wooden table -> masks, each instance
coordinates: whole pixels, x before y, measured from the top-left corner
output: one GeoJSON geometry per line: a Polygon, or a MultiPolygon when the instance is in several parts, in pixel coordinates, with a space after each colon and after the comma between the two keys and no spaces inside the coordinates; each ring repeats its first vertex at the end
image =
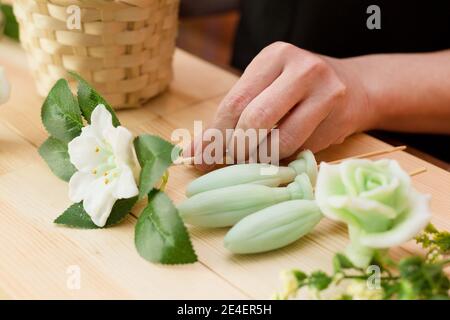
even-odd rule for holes
{"type": "MultiPolygon", "coordinates": [[[[131,216],[121,225],[105,230],[77,230],[55,226],[52,222],[69,204],[67,184],[56,178],[37,154],[37,148],[47,136],[40,122],[40,107],[43,101],[36,93],[23,51],[15,43],[4,41],[0,43],[0,64],[5,66],[14,89],[10,103],[0,107],[0,298],[128,298],[171,299],[268,298],[280,288],[279,275],[282,270],[298,267],[307,270],[322,268],[329,270],[333,253],[344,248],[347,240],[344,226],[324,219],[312,234],[284,249],[269,253],[245,256],[233,256],[221,245],[226,230],[189,228],[199,257],[199,263],[185,266],[164,266],[148,263],[137,255],[133,241],[135,218],[131,216]],[[79,266],[81,273],[81,286],[79,290],[69,289],[67,283],[71,266],[79,266]]],[[[235,82],[237,77],[178,49],[175,56],[175,79],[169,91],[153,100],[144,108],[118,112],[121,122],[137,134],[145,132],[157,134],[169,139],[172,130],[179,127],[193,128],[193,120],[207,120],[212,116],[219,101],[235,82]]],[[[428,171],[413,178],[416,189],[432,195],[433,222],[440,228],[450,230],[450,173],[403,152],[396,152],[387,156],[398,160],[408,172],[424,166],[428,171]]],[[[343,145],[330,148],[317,156],[322,160],[332,160],[386,147],[385,143],[363,134],[350,137],[343,145]]],[[[183,200],[185,185],[199,174],[193,168],[177,167],[172,170],[167,192],[176,203],[183,200]]],[[[391,251],[394,258],[418,250],[413,242],[391,251]]]]}

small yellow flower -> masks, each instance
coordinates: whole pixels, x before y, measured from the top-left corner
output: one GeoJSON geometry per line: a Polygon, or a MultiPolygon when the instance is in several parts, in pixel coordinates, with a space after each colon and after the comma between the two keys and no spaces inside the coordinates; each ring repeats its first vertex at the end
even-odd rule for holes
{"type": "Polygon", "coordinates": [[[380,287],[379,289],[375,288],[370,288],[368,287],[366,282],[365,281],[357,280],[353,280],[355,281],[351,281],[347,288],[346,293],[351,296],[352,296],[353,300],[381,300],[383,297],[383,291],[380,287]]]}
{"type": "Polygon", "coordinates": [[[296,297],[298,289],[298,281],[293,271],[289,270],[290,271],[283,271],[281,275],[281,277],[283,284],[283,290],[279,295],[278,293],[278,298],[282,300],[287,300],[287,299],[296,297]]]}

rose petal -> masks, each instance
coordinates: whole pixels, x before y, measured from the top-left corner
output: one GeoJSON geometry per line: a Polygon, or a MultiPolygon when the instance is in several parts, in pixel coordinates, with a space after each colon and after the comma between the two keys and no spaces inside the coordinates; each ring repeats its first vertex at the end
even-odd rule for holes
{"type": "Polygon", "coordinates": [[[363,159],[352,159],[343,162],[338,166],[340,171],[342,182],[346,189],[348,195],[355,196],[359,195],[362,192],[367,191],[367,186],[366,184],[367,178],[375,177],[379,180],[381,184],[385,184],[387,181],[386,173],[382,172],[382,170],[377,167],[376,163],[369,160],[363,159]]]}
{"type": "Polygon", "coordinates": [[[329,205],[342,220],[350,224],[361,228],[368,232],[375,232],[387,230],[392,224],[393,219],[397,216],[397,212],[391,208],[382,204],[382,203],[366,199],[362,199],[357,197],[337,196],[331,196],[328,200],[329,205]]]}
{"type": "Polygon", "coordinates": [[[374,248],[387,248],[399,245],[411,239],[421,231],[428,223],[431,217],[431,213],[429,211],[429,196],[421,194],[414,190],[413,190],[410,196],[411,206],[411,210],[404,215],[400,221],[399,221],[388,231],[380,233],[369,233],[360,235],[360,241],[362,245],[374,248]]]}
{"type": "Polygon", "coordinates": [[[346,193],[345,187],[342,182],[338,166],[334,165],[330,165],[326,163],[322,162],[320,165],[319,173],[317,179],[316,187],[315,191],[316,201],[324,215],[331,219],[336,220],[341,220],[340,214],[337,214],[336,210],[330,207],[328,203],[329,196],[343,195],[344,197],[346,193]]]}

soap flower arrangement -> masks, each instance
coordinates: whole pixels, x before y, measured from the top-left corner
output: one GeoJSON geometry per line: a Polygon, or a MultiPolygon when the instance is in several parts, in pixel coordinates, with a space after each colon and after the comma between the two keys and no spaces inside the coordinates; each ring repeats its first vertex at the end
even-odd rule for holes
{"type": "Polygon", "coordinates": [[[273,175],[262,174],[269,165],[256,163],[234,165],[211,172],[191,182],[187,188],[187,199],[176,207],[164,192],[168,169],[180,155],[180,149],[159,137],[145,134],[135,138],[120,122],[108,103],[81,77],[72,73],[78,84],[77,96],[73,95],[66,80],[59,80],[52,89],[42,107],[42,121],[50,136],[38,150],[54,174],[69,183],[69,197],[74,203],[55,220],[56,224],[85,229],[93,229],[110,227],[124,220],[138,200],[147,199],[147,205],[138,218],[135,229],[135,244],[140,255],[149,261],[166,264],[192,263],[198,260],[183,222],[204,227],[231,227],[224,239],[225,248],[236,254],[247,254],[265,252],[289,245],[312,231],[324,217],[347,223],[350,241],[346,251],[346,259],[357,268],[365,268],[377,257],[385,256],[388,248],[399,245],[409,240],[426,226],[430,218],[429,197],[421,194],[412,187],[409,175],[402,170],[396,161],[385,159],[377,161],[350,159],[335,165],[323,163],[319,167],[313,154],[308,149],[302,152],[288,166],[279,166],[273,175]]]}
{"type": "Polygon", "coordinates": [[[124,221],[132,209],[139,200],[147,199],[147,204],[139,216],[135,228],[135,245],[140,255],[148,261],[165,264],[183,264],[197,262],[197,257],[191,243],[189,235],[173,203],[164,192],[164,187],[167,180],[167,171],[182,150],[157,136],[145,134],[134,138],[131,132],[121,125],[111,106],[83,79],[75,73],[70,73],[78,82],[77,96],[73,95],[66,80],[61,79],[53,87],[43,105],[41,114],[43,124],[50,136],[39,149],[39,153],[56,176],[69,183],[69,198],[74,203],[53,222],[64,226],[83,229],[94,229],[110,227],[124,221]]]}
{"type": "Polygon", "coordinates": [[[411,239],[425,227],[430,220],[429,203],[429,196],[421,194],[412,187],[409,175],[403,171],[395,160],[384,159],[376,161],[364,159],[349,159],[333,165],[322,162],[320,169],[313,155],[308,149],[299,154],[295,160],[286,167],[280,167],[276,174],[269,177],[262,175],[265,164],[241,164],[223,168],[204,175],[188,185],[187,190],[188,199],[177,206],[183,220],[190,224],[206,227],[232,227],[224,238],[224,246],[233,253],[244,254],[264,252],[280,248],[290,244],[312,231],[324,216],[347,224],[350,238],[346,253],[352,264],[361,268],[367,267],[375,256],[385,254],[390,247],[398,246],[411,239]]]}

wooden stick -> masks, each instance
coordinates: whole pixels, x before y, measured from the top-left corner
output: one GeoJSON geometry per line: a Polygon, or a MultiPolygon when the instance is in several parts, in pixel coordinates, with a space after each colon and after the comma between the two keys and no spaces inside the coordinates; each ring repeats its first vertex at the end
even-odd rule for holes
{"type": "Polygon", "coordinates": [[[409,173],[409,174],[411,177],[414,176],[418,175],[427,171],[427,168],[423,167],[421,168],[419,168],[409,173]]]}
{"type": "Polygon", "coordinates": [[[173,165],[193,165],[194,161],[194,157],[183,157],[181,156],[173,162],[173,165]]]}
{"type": "Polygon", "coordinates": [[[370,152],[350,157],[332,161],[327,163],[330,164],[335,164],[341,162],[345,160],[354,159],[366,158],[379,155],[390,153],[397,151],[401,151],[406,149],[407,147],[403,145],[404,146],[392,147],[380,150],[370,152]]]}
{"type": "MultiPolygon", "coordinates": [[[[379,155],[390,153],[397,151],[401,151],[406,149],[406,146],[399,146],[397,147],[392,147],[380,150],[370,152],[341,159],[328,162],[328,164],[334,164],[350,159],[355,159],[366,158],[379,155]]],[[[194,157],[187,157],[185,158],[181,157],[174,161],[174,165],[193,165],[194,163],[194,157]]]]}

